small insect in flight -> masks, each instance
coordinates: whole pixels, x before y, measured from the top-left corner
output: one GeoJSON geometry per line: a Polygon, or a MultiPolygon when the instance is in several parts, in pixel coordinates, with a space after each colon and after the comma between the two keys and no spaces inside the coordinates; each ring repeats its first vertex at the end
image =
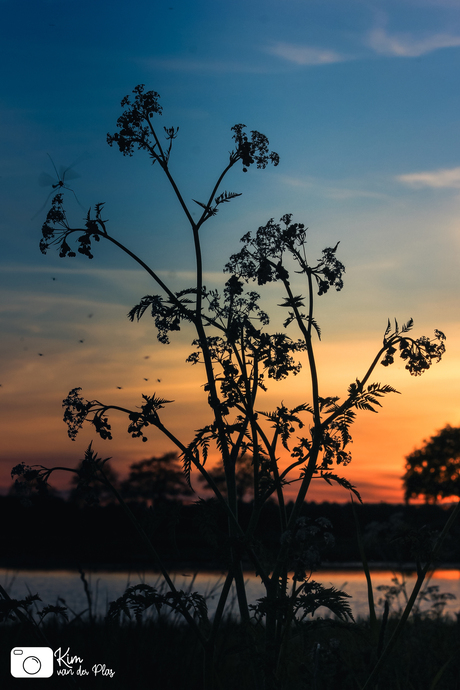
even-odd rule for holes
{"type": "Polygon", "coordinates": [[[66,185],[69,180],[80,178],[80,174],[73,170],[73,166],[80,160],[80,158],[71,165],[66,168],[64,166],[60,166],[59,171],[50,155],[47,154],[54,169],[56,177],[44,172],[41,173],[38,180],[40,186],[45,187],[51,186],[51,190],[42,206],[33,217],[32,220],[45,208],[51,195],[56,191],[61,190],[66,190],[72,192],[77,202],[82,209],[85,210],[72,188],[66,185]]]}

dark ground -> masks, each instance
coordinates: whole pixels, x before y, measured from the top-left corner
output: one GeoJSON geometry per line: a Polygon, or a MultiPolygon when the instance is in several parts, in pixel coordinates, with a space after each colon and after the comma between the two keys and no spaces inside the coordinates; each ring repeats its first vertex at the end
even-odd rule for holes
{"type": "MultiPolygon", "coordinates": [[[[83,659],[83,664],[73,664],[74,676],[65,678],[54,674],[51,678],[35,679],[34,687],[50,690],[80,689],[135,690],[203,690],[203,658],[200,646],[186,626],[165,621],[155,624],[110,625],[104,622],[93,624],[79,622],[58,626],[52,621],[43,628],[46,643],[18,624],[11,626],[0,625],[0,659],[9,663],[0,663],[0,687],[5,690],[22,687],[21,680],[10,677],[9,654],[13,646],[35,646],[47,644],[54,650],[67,650],[83,659]],[[96,663],[116,672],[113,676],[94,675],[92,668],[96,663]],[[90,671],[87,677],[76,676],[78,665],[90,671]]],[[[332,621],[315,620],[296,630],[287,647],[286,663],[277,688],[282,690],[353,690],[363,687],[375,660],[375,650],[371,643],[368,623],[342,624],[332,621]]],[[[417,620],[409,623],[382,674],[378,687],[391,690],[460,690],[460,630],[457,623],[438,620],[417,620]]],[[[223,625],[217,646],[217,667],[221,690],[255,690],[246,649],[242,644],[242,631],[234,622],[223,625]]],[[[395,623],[390,622],[386,635],[390,636],[395,623]]],[[[255,630],[255,643],[263,639],[262,630],[260,637],[255,630]]]]}

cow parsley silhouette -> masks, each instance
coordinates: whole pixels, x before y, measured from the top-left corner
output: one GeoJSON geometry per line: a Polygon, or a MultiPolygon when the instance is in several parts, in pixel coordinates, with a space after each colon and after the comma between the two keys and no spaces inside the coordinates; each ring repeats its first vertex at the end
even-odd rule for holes
{"type": "MultiPolygon", "coordinates": [[[[322,336],[315,312],[316,301],[343,289],[345,268],[339,257],[339,243],[324,248],[319,258],[310,256],[307,228],[288,213],[242,236],[240,250],[233,254],[223,268],[227,278],[222,290],[205,286],[201,227],[242,194],[223,189],[224,178],[241,162],[243,172],[279,165],[279,154],[270,151],[268,137],[239,123],[231,128],[233,145],[216,181],[200,200],[190,200],[202,210],[197,221],[169,167],[180,128],[157,126],[162,111],[159,94],[140,85],[122,100],[116,133],[107,135],[108,145],[117,147],[124,157],[144,152],[166,177],[190,227],[193,240],[195,280],[187,289],[177,290],[150,265],[110,233],[109,222],[102,217],[104,203],[97,203],[80,227],[72,225],[65,210],[62,192],[55,195],[42,228],[41,252],[56,246],[62,258],[75,258],[78,253],[92,260],[95,243],[111,242],[146,271],[154,288],[127,313],[131,323],[150,315],[160,343],[168,344],[176,332],[187,328],[193,348],[187,360],[190,365],[201,367],[209,414],[200,428],[181,439],[161,411],[174,402],[155,395],[144,395],[135,409],[84,398],[80,388],[74,388],[62,402],[69,435],[72,441],[87,422],[104,441],[112,440],[111,415],[126,415],[128,434],[146,441],[146,428],[166,437],[180,454],[189,487],[197,472],[214,494],[217,508],[227,517],[227,535],[215,546],[227,573],[214,620],[209,623],[205,601],[177,590],[149,535],[145,532],[117,491],[113,490],[170,590],[166,595],[148,587],[133,586],[110,608],[109,619],[123,612],[137,616],[148,607],[171,607],[185,618],[204,648],[206,687],[212,687],[215,677],[215,644],[233,582],[243,629],[242,641],[249,651],[255,688],[286,687],[286,650],[293,636],[303,634],[299,619],[312,616],[323,605],[344,622],[353,620],[346,593],[324,587],[311,578],[321,563],[322,554],[333,547],[333,531],[327,520],[313,522],[304,515],[304,502],[314,479],[337,484],[361,500],[358,489],[340,473],[351,461],[351,427],[360,412],[377,412],[384,397],[397,392],[391,385],[372,381],[379,363],[388,368],[398,353],[410,374],[417,377],[441,359],[445,351],[445,335],[436,329],[434,338],[411,336],[412,320],[400,327],[389,322],[377,352],[341,396],[325,396],[320,389],[316,357],[317,340],[322,336]],[[303,398],[288,406],[282,400],[274,409],[262,411],[258,396],[272,384],[292,376],[304,376],[303,398]],[[252,458],[253,501],[248,525],[239,522],[236,464],[245,454],[252,458]],[[280,514],[276,550],[270,549],[257,535],[266,502],[275,497],[280,514]],[[285,316],[283,328],[273,330],[268,309],[261,307],[261,291],[273,283],[279,291],[278,306],[285,316]],[[254,605],[248,606],[243,568],[249,563],[263,583],[266,595],[254,605]],[[206,461],[210,455],[218,455],[225,478],[225,492],[221,492],[206,461]],[[288,507],[286,489],[297,488],[294,504],[288,507]],[[257,639],[253,634],[253,623],[264,622],[257,639]]],[[[89,447],[86,466],[110,487],[103,464],[89,447]]],[[[212,510],[201,503],[203,521],[212,533],[212,510]]],[[[390,652],[388,646],[377,663],[381,665],[390,652]]],[[[37,475],[47,480],[53,469],[37,475]]]]}

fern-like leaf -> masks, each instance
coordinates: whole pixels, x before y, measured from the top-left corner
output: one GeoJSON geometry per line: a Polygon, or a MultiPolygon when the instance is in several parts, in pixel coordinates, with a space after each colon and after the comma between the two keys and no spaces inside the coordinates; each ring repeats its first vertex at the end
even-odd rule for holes
{"type": "Polygon", "coordinates": [[[239,193],[229,192],[226,191],[220,195],[215,200],[216,205],[226,202],[228,202],[232,199],[242,195],[242,193],[239,193]]]}
{"type": "Polygon", "coordinates": [[[128,318],[132,323],[136,318],[138,322],[141,319],[148,307],[158,301],[162,301],[161,297],[157,295],[147,295],[141,298],[140,303],[134,306],[128,313],[128,318]]]}
{"type": "Polygon", "coordinates": [[[192,456],[192,451],[188,451],[184,452],[182,456],[183,466],[183,471],[189,488],[193,490],[191,483],[192,456]]]}
{"type": "Polygon", "coordinates": [[[325,589],[321,584],[314,581],[306,581],[303,586],[303,591],[298,598],[296,604],[296,611],[303,611],[305,616],[309,614],[313,616],[317,609],[322,606],[326,607],[342,621],[346,621],[347,619],[354,620],[350,604],[346,600],[351,597],[344,592],[333,587],[325,589]]]}
{"type": "Polygon", "coordinates": [[[390,319],[388,319],[388,323],[384,334],[383,343],[385,346],[387,343],[387,337],[389,334],[391,330],[391,324],[390,319]]]}
{"type": "Polygon", "coordinates": [[[402,326],[401,331],[401,333],[405,333],[411,330],[413,326],[413,318],[410,318],[408,322],[402,326]]]}
{"type": "Polygon", "coordinates": [[[155,588],[145,584],[137,584],[126,589],[123,595],[110,604],[108,612],[106,616],[106,620],[111,621],[117,620],[121,612],[131,618],[131,612],[134,613],[136,620],[140,620],[142,613],[153,605],[159,613],[164,605],[177,612],[193,609],[194,613],[203,621],[207,621],[207,607],[206,602],[203,596],[195,592],[191,592],[187,593],[182,591],[168,592],[164,594],[155,588]]]}
{"type": "Polygon", "coordinates": [[[205,204],[194,199],[192,199],[194,202],[195,203],[201,207],[206,210],[208,210],[208,206],[205,204]]]}
{"type": "Polygon", "coordinates": [[[292,298],[288,297],[283,298],[284,302],[283,304],[279,304],[278,306],[283,307],[299,308],[305,305],[304,304],[302,300],[306,299],[301,295],[296,295],[298,296],[293,296],[292,298]]]}
{"type": "Polygon", "coordinates": [[[328,484],[332,486],[332,481],[334,481],[344,488],[354,493],[360,502],[363,503],[363,502],[359,493],[355,486],[350,483],[346,478],[342,478],[331,472],[321,472],[321,476],[328,484]]]}

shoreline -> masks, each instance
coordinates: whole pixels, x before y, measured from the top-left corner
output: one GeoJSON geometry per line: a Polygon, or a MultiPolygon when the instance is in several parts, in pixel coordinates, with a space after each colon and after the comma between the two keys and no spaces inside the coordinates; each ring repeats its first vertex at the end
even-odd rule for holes
{"type": "MultiPolygon", "coordinates": [[[[34,571],[51,572],[62,571],[79,572],[79,568],[86,573],[90,572],[125,573],[137,572],[161,574],[161,570],[143,562],[123,563],[96,563],[42,560],[20,562],[15,559],[0,559],[0,570],[11,571],[34,571]]],[[[181,562],[165,562],[168,572],[175,573],[185,571],[183,574],[226,573],[225,568],[211,562],[204,562],[200,563],[188,561],[181,562]]],[[[389,571],[409,573],[417,572],[417,564],[408,562],[403,563],[379,561],[368,563],[369,571],[389,571]]],[[[363,565],[359,562],[331,562],[324,563],[314,571],[318,573],[336,571],[363,571],[363,565]]],[[[434,571],[447,570],[453,571],[460,570],[460,563],[439,563],[433,569],[434,571]]],[[[244,573],[249,575],[255,572],[251,567],[243,568],[244,573]]]]}

